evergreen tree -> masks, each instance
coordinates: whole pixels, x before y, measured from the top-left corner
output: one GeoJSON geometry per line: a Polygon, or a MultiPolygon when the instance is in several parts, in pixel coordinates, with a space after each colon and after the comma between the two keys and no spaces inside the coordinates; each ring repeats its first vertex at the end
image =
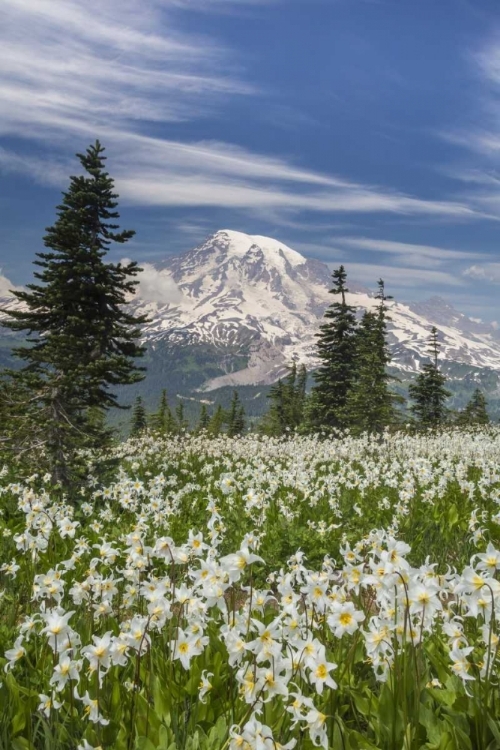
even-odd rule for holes
{"type": "Polygon", "coordinates": [[[32,470],[28,460],[31,453],[36,454],[40,466],[44,466],[44,454],[46,441],[43,434],[34,429],[32,421],[35,417],[31,407],[32,393],[25,383],[18,380],[14,381],[0,373],[0,424],[1,428],[0,443],[0,459],[19,465],[23,471],[28,472],[32,470]]]}
{"type": "Polygon", "coordinates": [[[287,424],[286,406],[285,387],[283,382],[280,378],[270,389],[267,397],[270,401],[270,407],[262,419],[260,426],[260,431],[266,435],[275,436],[281,436],[286,432],[287,424]]]}
{"type": "Polygon", "coordinates": [[[444,421],[446,414],[445,402],[450,393],[445,387],[446,376],[439,371],[438,364],[439,345],[437,334],[437,330],[434,326],[431,330],[430,347],[431,362],[424,365],[414,381],[409,387],[409,393],[414,403],[410,408],[419,423],[427,427],[436,427],[444,421]]]}
{"type": "Polygon", "coordinates": [[[202,404],[200,414],[198,425],[198,432],[204,431],[208,430],[210,423],[210,417],[207,408],[206,404],[202,404]]]}
{"type": "Polygon", "coordinates": [[[245,415],[244,408],[239,398],[238,392],[234,390],[227,417],[227,433],[229,437],[233,437],[237,435],[242,434],[245,428],[245,415]]]}
{"type": "Polygon", "coordinates": [[[387,339],[387,312],[386,301],[391,298],[385,294],[384,282],[381,278],[378,283],[379,288],[377,296],[379,303],[376,312],[366,311],[356,334],[355,379],[347,399],[346,412],[348,422],[360,431],[380,431],[395,420],[394,400],[398,397],[388,389],[391,377],[388,373],[387,368],[391,360],[387,339]]]}
{"type": "Polygon", "coordinates": [[[303,418],[300,427],[300,431],[305,434],[308,434],[312,432],[316,432],[321,429],[318,426],[317,419],[319,411],[319,406],[318,406],[316,389],[313,388],[305,397],[303,409],[303,418]]]}
{"type": "Polygon", "coordinates": [[[294,409],[294,426],[298,427],[303,423],[306,398],[306,390],[308,377],[308,373],[305,364],[302,364],[298,369],[296,385],[295,386],[294,409]]]}
{"type": "Polygon", "coordinates": [[[86,442],[89,448],[103,451],[111,446],[114,430],[107,425],[106,420],[106,410],[98,406],[89,407],[87,414],[87,435],[86,442]]]}
{"type": "Polygon", "coordinates": [[[147,417],[145,408],[141,396],[137,396],[135,402],[132,414],[132,418],[130,434],[131,436],[135,437],[142,433],[147,428],[147,417]]]}
{"type": "Polygon", "coordinates": [[[234,434],[239,435],[243,434],[246,428],[246,424],[245,409],[241,404],[235,416],[234,425],[234,434]]]}
{"type": "Polygon", "coordinates": [[[163,388],[158,408],[158,411],[153,414],[151,418],[151,426],[154,431],[164,435],[175,431],[175,421],[169,406],[167,396],[167,392],[163,388]]]}
{"type": "Polygon", "coordinates": [[[175,410],[175,414],[177,430],[178,434],[182,434],[187,431],[189,424],[185,417],[184,412],[184,405],[183,401],[179,400],[175,410]]]}
{"type": "Polygon", "coordinates": [[[332,294],[340,298],[332,303],[325,313],[326,322],[320,326],[320,333],[318,334],[317,351],[321,363],[315,375],[314,399],[315,413],[311,415],[316,428],[327,427],[345,427],[347,423],[346,416],[346,404],[355,376],[356,342],[356,323],[355,308],[346,302],[346,273],[343,265],[332,273],[333,283],[332,294]]]}
{"type": "Polygon", "coordinates": [[[295,359],[289,369],[289,373],[283,384],[284,409],[286,428],[293,431],[299,425],[302,419],[305,394],[305,389],[307,377],[307,373],[303,364],[299,370],[295,359]]]}
{"type": "Polygon", "coordinates": [[[294,361],[285,380],[280,380],[272,386],[268,394],[271,404],[260,425],[260,431],[267,435],[279,436],[296,429],[302,424],[304,417],[304,409],[306,398],[307,370],[303,364],[298,368],[295,360],[294,361]]]}
{"type": "Polygon", "coordinates": [[[38,253],[35,263],[41,270],[34,274],[39,283],[28,284],[27,290],[13,292],[25,309],[7,311],[8,318],[3,324],[15,331],[28,332],[27,346],[16,348],[14,353],[27,364],[20,371],[9,371],[10,378],[32,394],[27,410],[16,416],[20,422],[29,414],[35,442],[42,434],[54,481],[67,485],[77,449],[84,443],[92,442],[92,430],[89,410],[95,407],[105,411],[118,404],[112,389],[117,385],[135,383],[144,377],[133,360],[145,351],[137,342],[144,317],[135,317],[126,311],[126,303],[138,283],[134,278],[140,270],[136,263],[118,264],[106,263],[103,258],[112,244],[123,244],[134,235],[133,231],[117,231],[117,203],[112,180],[104,168],[103,147],[98,142],[78,157],[86,175],[71,177],[69,188],[57,210],[57,221],[47,231],[44,241],[47,252],[38,253]]]}
{"type": "Polygon", "coordinates": [[[480,389],[476,388],[469,402],[457,419],[457,423],[463,425],[473,425],[488,424],[490,421],[487,410],[487,402],[483,392],[480,389]]]}
{"type": "Polygon", "coordinates": [[[222,432],[223,426],[226,420],[226,415],[221,405],[219,404],[213,415],[210,420],[208,427],[208,433],[215,437],[219,435],[222,432]]]}

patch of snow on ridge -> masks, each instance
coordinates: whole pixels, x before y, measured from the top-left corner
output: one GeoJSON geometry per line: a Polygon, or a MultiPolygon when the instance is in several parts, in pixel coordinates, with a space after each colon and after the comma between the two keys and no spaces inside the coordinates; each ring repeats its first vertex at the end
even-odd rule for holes
{"type": "Polygon", "coordinates": [[[246,254],[251,248],[255,246],[263,251],[265,259],[271,262],[281,264],[282,257],[286,259],[290,265],[295,266],[305,264],[306,258],[299,253],[278,240],[269,237],[258,235],[250,235],[233,230],[219,230],[213,237],[214,240],[228,238],[230,245],[230,252],[235,255],[242,256],[246,254]]]}

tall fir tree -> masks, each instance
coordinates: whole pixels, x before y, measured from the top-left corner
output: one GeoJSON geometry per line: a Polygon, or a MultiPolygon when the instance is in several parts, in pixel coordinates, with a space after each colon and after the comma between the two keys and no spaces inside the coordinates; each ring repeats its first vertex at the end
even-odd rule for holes
{"type": "Polygon", "coordinates": [[[304,409],[306,397],[307,371],[305,365],[298,366],[294,360],[284,381],[280,379],[271,388],[268,395],[270,406],[261,423],[259,428],[262,433],[274,436],[279,436],[295,430],[302,424],[304,417],[304,409]]]}
{"type": "Polygon", "coordinates": [[[0,460],[16,466],[23,472],[29,472],[33,469],[30,465],[30,456],[34,454],[41,458],[46,442],[43,433],[34,429],[33,424],[34,415],[30,407],[33,394],[27,385],[19,380],[14,381],[7,376],[0,373],[0,460]]]}
{"type": "Polygon", "coordinates": [[[465,408],[460,414],[457,420],[457,424],[464,425],[481,425],[488,424],[490,421],[487,409],[487,402],[484,394],[480,389],[476,388],[470,400],[465,408]]]}
{"type": "Polygon", "coordinates": [[[291,431],[295,431],[299,426],[303,419],[304,405],[306,393],[307,377],[307,371],[305,365],[298,367],[295,359],[284,382],[284,391],[283,393],[286,428],[291,431]]]}
{"type": "Polygon", "coordinates": [[[259,426],[259,430],[264,434],[272,436],[280,436],[285,433],[287,426],[286,401],[285,392],[285,386],[281,377],[277,382],[272,385],[267,396],[270,402],[270,406],[268,410],[264,415],[259,426]]]}
{"type": "Polygon", "coordinates": [[[212,437],[216,437],[220,435],[223,429],[223,427],[226,421],[226,414],[220,403],[216,409],[214,413],[210,419],[207,430],[212,437]]]}
{"type": "Polygon", "coordinates": [[[47,252],[38,253],[35,263],[40,270],[34,274],[39,283],[28,284],[26,290],[13,292],[24,308],[8,311],[4,325],[17,332],[27,332],[27,345],[16,348],[14,354],[26,363],[25,368],[9,372],[9,377],[32,395],[17,419],[22,420],[29,411],[35,441],[42,434],[54,481],[68,486],[75,455],[82,443],[92,443],[91,409],[107,410],[118,405],[113,389],[117,385],[131,384],[143,379],[143,374],[134,361],[145,350],[137,343],[144,317],[135,317],[126,310],[126,303],[135,290],[139,269],[136,263],[116,264],[105,262],[104,257],[112,245],[126,243],[134,234],[133,230],[118,231],[117,197],[112,180],[105,170],[104,150],[98,141],[77,157],[86,175],[71,177],[69,187],[57,209],[57,221],[47,231],[44,241],[47,252]]]}
{"type": "Polygon", "coordinates": [[[245,430],[247,425],[246,420],[246,416],[244,407],[241,403],[236,413],[233,430],[235,435],[242,435],[245,430]]]}
{"type": "Polygon", "coordinates": [[[245,415],[244,408],[239,398],[238,392],[234,390],[227,416],[227,433],[229,437],[233,437],[242,434],[245,428],[245,415]]]}
{"type": "Polygon", "coordinates": [[[304,420],[304,412],[306,400],[306,393],[308,377],[308,373],[305,364],[302,364],[298,369],[295,387],[294,402],[294,426],[298,428],[301,426],[304,420]]]}
{"type": "Polygon", "coordinates": [[[414,381],[409,387],[409,394],[414,402],[411,409],[418,423],[426,427],[437,427],[445,421],[446,413],[446,399],[452,394],[445,388],[446,376],[438,369],[438,362],[439,346],[437,330],[435,326],[431,330],[429,353],[432,361],[424,365],[414,381]]]}
{"type": "Polygon", "coordinates": [[[384,283],[381,278],[378,283],[378,292],[376,296],[379,303],[376,311],[365,311],[356,335],[355,379],[348,396],[346,408],[348,424],[361,431],[380,431],[395,420],[395,412],[394,403],[397,397],[389,388],[391,377],[388,372],[391,356],[387,341],[387,325],[388,317],[386,301],[392,298],[386,295],[384,283]]]}
{"type": "Polygon", "coordinates": [[[333,288],[329,291],[338,298],[325,312],[325,322],[320,327],[317,344],[317,353],[321,363],[315,374],[314,401],[315,411],[311,415],[315,428],[344,428],[347,424],[346,404],[355,376],[356,346],[356,332],[357,326],[354,306],[348,304],[346,298],[347,291],[345,267],[342,265],[332,273],[333,288]]]}
{"type": "Polygon", "coordinates": [[[161,395],[158,409],[151,417],[151,427],[154,431],[164,435],[175,431],[175,421],[169,406],[166,389],[163,389],[161,395]]]}
{"type": "Polygon", "coordinates": [[[139,435],[147,428],[147,416],[145,407],[141,396],[137,396],[133,408],[130,434],[133,438],[139,435]]]}
{"type": "Polygon", "coordinates": [[[178,434],[183,434],[187,432],[189,424],[185,417],[184,404],[182,400],[179,400],[175,410],[175,414],[176,430],[178,434]]]}
{"type": "Polygon", "coordinates": [[[210,421],[210,416],[208,412],[206,404],[202,404],[197,428],[197,432],[207,431],[209,427],[210,421]]]}

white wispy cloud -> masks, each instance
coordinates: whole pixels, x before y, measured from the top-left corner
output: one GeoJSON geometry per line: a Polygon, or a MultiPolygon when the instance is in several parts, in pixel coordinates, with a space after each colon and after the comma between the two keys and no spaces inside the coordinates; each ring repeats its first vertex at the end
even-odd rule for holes
{"type": "Polygon", "coordinates": [[[2,268],[0,268],[0,297],[11,296],[11,291],[16,290],[20,290],[21,288],[14,285],[2,272],[2,268]]]}
{"type": "Polygon", "coordinates": [[[418,267],[423,265],[427,267],[431,266],[436,268],[448,262],[459,260],[475,259],[487,256],[477,252],[464,251],[426,245],[370,238],[369,237],[334,237],[335,243],[343,247],[354,248],[365,251],[392,255],[396,256],[399,263],[405,266],[418,267]]]}
{"type": "Polygon", "coordinates": [[[462,148],[466,156],[466,163],[462,163],[458,166],[448,166],[442,170],[451,177],[459,180],[467,185],[467,192],[463,193],[462,198],[466,204],[492,218],[500,219],[500,181],[499,177],[500,163],[500,35],[498,31],[484,43],[480,49],[468,55],[472,71],[477,77],[477,88],[476,111],[469,121],[474,123],[462,127],[458,125],[442,132],[441,136],[449,142],[462,148]]]}
{"type": "Polygon", "coordinates": [[[495,284],[500,284],[500,263],[490,262],[492,263],[478,264],[474,264],[463,271],[463,275],[472,279],[495,284]]]}
{"type": "Polygon", "coordinates": [[[30,155],[29,156],[16,153],[0,147],[0,171],[19,173],[27,175],[39,182],[43,184],[58,186],[67,181],[67,177],[74,166],[69,160],[63,161],[59,156],[51,160],[30,155]]]}
{"type": "Polygon", "coordinates": [[[302,168],[285,159],[273,158],[223,142],[187,142],[150,135],[160,123],[194,121],[230,101],[231,97],[259,95],[259,91],[241,75],[241,66],[231,51],[209,37],[184,31],[178,17],[191,10],[209,11],[267,4],[270,0],[124,0],[3,0],[0,28],[0,134],[35,141],[48,158],[4,151],[0,154],[0,169],[21,171],[42,182],[59,183],[68,155],[98,136],[107,147],[120,196],[131,204],[158,206],[220,206],[276,215],[276,222],[303,211],[330,213],[388,213],[466,220],[483,215],[466,201],[427,200],[374,185],[365,185],[302,168]]]}
{"type": "MultiPolygon", "coordinates": [[[[137,277],[139,283],[136,294],[143,300],[147,302],[167,303],[176,304],[182,300],[182,293],[173,279],[168,274],[159,272],[151,263],[141,263],[142,272],[137,277]]],[[[130,259],[124,258],[121,262],[126,263],[130,262],[130,259]]]]}
{"type": "Polygon", "coordinates": [[[473,58],[487,80],[494,84],[500,85],[500,38],[497,33],[494,38],[490,40],[478,51],[473,54],[473,58]]]}
{"type": "Polygon", "coordinates": [[[458,287],[464,285],[464,281],[448,272],[418,268],[410,268],[403,266],[398,266],[379,264],[358,263],[349,261],[346,265],[350,275],[353,279],[373,288],[378,278],[383,278],[387,285],[388,293],[392,288],[426,288],[435,286],[440,288],[449,287],[458,287]]]}
{"type": "Polygon", "coordinates": [[[342,179],[313,173],[293,166],[279,159],[273,159],[222,143],[185,144],[134,136],[135,154],[140,154],[142,167],[134,171],[118,160],[116,169],[121,195],[133,203],[151,205],[186,206],[223,206],[233,208],[252,208],[266,210],[314,211],[332,213],[376,213],[381,212],[411,215],[445,216],[458,219],[475,218],[475,211],[463,203],[448,201],[428,201],[375,187],[365,186],[342,179]]]}
{"type": "Polygon", "coordinates": [[[175,6],[185,9],[190,9],[203,10],[210,13],[214,7],[221,6],[222,8],[233,7],[242,7],[250,5],[257,6],[275,5],[283,0],[170,0],[170,3],[175,6]]]}
{"type": "MultiPolygon", "coordinates": [[[[463,128],[459,126],[443,131],[441,134],[445,139],[467,149],[487,154],[495,154],[500,152],[500,131],[499,127],[500,105],[500,36],[497,32],[480,46],[475,52],[468,52],[468,58],[471,64],[472,72],[476,74],[479,85],[478,87],[477,106],[481,116],[474,118],[482,124],[463,128]]],[[[460,177],[460,171],[465,180],[475,182],[482,171],[473,168],[458,170],[454,176],[460,177]]]]}
{"type": "Polygon", "coordinates": [[[10,132],[16,126],[20,135],[34,136],[39,125],[63,135],[66,130],[78,134],[111,122],[122,126],[135,121],[177,121],[199,115],[218,95],[248,93],[251,87],[225,71],[226,52],[206,38],[181,33],[164,17],[170,4],[133,0],[3,0],[5,23],[0,25],[0,67],[2,71],[0,102],[4,101],[0,129],[10,132]]]}
{"type": "Polygon", "coordinates": [[[410,288],[424,290],[431,288],[463,287],[466,283],[464,277],[470,274],[465,270],[461,271],[464,261],[487,258],[485,253],[451,249],[435,246],[366,237],[336,236],[331,239],[337,249],[335,256],[341,257],[353,279],[372,287],[377,278],[382,277],[394,290],[410,288]],[[380,262],[366,262],[366,253],[380,257],[380,262]]]}

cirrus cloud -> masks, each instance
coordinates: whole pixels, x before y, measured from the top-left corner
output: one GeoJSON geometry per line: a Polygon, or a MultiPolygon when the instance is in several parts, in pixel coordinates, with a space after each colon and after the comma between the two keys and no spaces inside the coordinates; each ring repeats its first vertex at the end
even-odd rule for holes
{"type": "Polygon", "coordinates": [[[472,279],[475,280],[496,284],[500,284],[500,263],[491,262],[493,263],[478,264],[474,264],[463,271],[463,275],[472,279]]]}
{"type": "Polygon", "coordinates": [[[0,169],[21,171],[42,182],[54,183],[59,179],[58,160],[97,135],[108,146],[118,190],[129,204],[157,206],[220,206],[244,209],[257,215],[272,212],[277,222],[304,211],[328,213],[386,213],[468,220],[485,215],[465,201],[425,199],[377,185],[363,184],[300,167],[288,159],[268,156],[222,141],[186,141],[159,136],[153,125],[198,120],[236,98],[258,96],[262,93],[241,75],[241,66],[233,52],[207,35],[186,31],[181,20],[191,11],[218,12],[270,3],[274,0],[155,0],[145,3],[140,0],[3,0],[0,28],[0,134],[36,143],[40,151],[35,158],[31,152],[2,151],[0,169]]]}

